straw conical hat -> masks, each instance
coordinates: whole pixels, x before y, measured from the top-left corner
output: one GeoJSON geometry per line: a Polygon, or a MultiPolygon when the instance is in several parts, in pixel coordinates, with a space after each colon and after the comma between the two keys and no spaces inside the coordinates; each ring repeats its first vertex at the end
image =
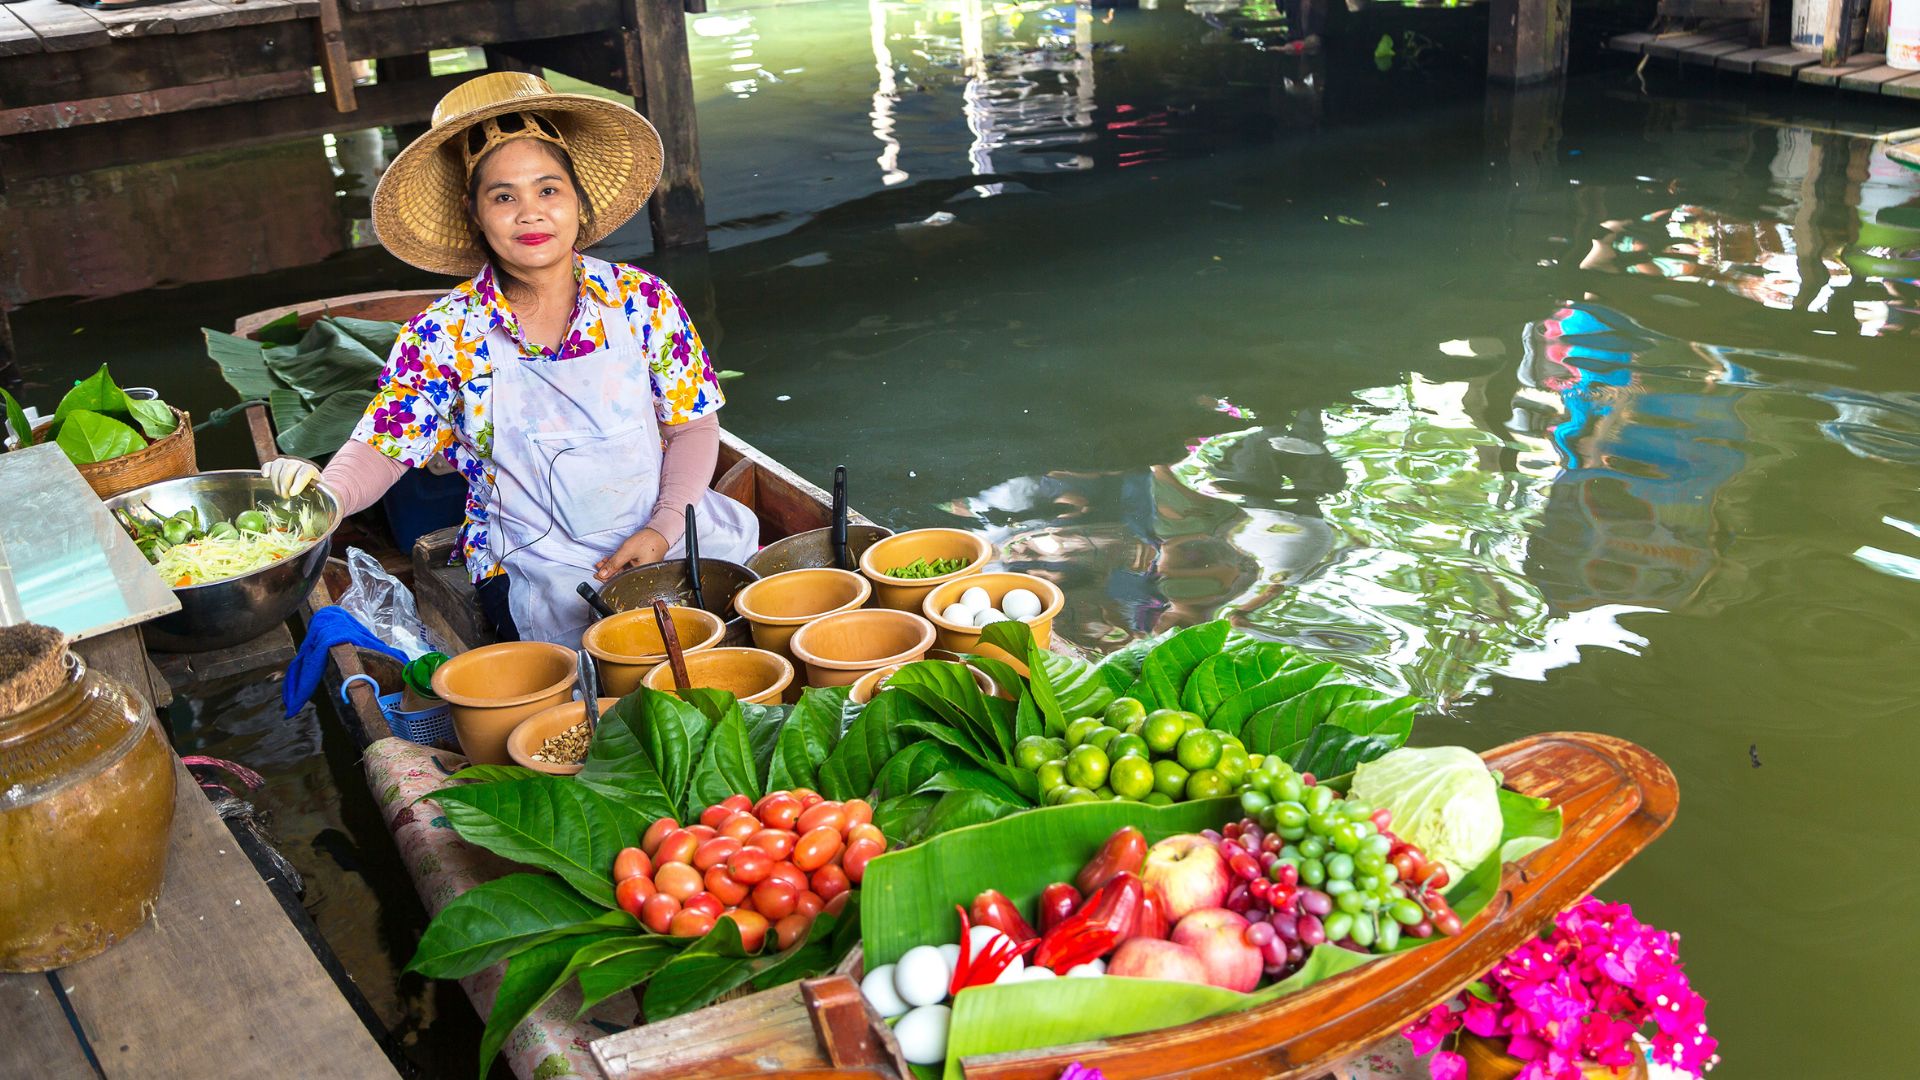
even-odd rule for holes
{"type": "Polygon", "coordinates": [[[399,153],[380,180],[373,199],[373,223],[380,241],[396,257],[423,270],[470,277],[486,263],[465,205],[467,180],[461,136],[473,124],[508,113],[526,111],[544,116],[560,133],[570,151],[580,183],[592,205],[591,217],[583,216],[576,246],[584,249],[606,237],[632,217],[650,196],[661,174],[662,148],[659,134],[647,120],[627,105],[587,95],[556,93],[543,79],[520,72],[495,72],[467,81],[445,95],[434,109],[431,129],[399,153]]]}

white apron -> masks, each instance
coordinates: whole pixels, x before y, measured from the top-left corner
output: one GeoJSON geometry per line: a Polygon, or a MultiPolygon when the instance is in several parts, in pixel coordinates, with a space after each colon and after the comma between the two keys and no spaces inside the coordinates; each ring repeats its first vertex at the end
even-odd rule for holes
{"type": "MultiPolygon", "coordinates": [[[[487,347],[497,358],[492,389],[495,484],[490,512],[510,580],[510,610],[522,639],[552,642],[576,649],[593,614],[576,590],[580,582],[594,583],[595,565],[650,521],[658,498],[662,452],[647,356],[619,307],[604,308],[605,348],[566,360],[526,360],[502,328],[492,330],[487,347]]],[[[758,549],[758,523],[751,509],[708,488],[697,508],[701,556],[743,563],[758,549]]],[[[684,538],[668,552],[668,559],[684,555],[684,538]]]]}

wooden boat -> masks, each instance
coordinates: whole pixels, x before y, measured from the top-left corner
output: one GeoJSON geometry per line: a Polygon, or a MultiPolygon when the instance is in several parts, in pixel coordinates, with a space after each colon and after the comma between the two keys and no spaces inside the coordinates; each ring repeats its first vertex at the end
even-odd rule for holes
{"type": "MultiPolygon", "coordinates": [[[[1259,1008],[1167,1029],[1087,1043],[966,1059],[961,1064],[967,1078],[1051,1080],[1073,1061],[1100,1068],[1108,1077],[1313,1080],[1451,996],[1607,879],[1670,825],[1679,803],[1675,777],[1653,753],[1621,739],[1586,733],[1555,733],[1520,739],[1484,755],[1513,790],[1551,800],[1564,813],[1562,838],[1505,869],[1499,895],[1455,937],[1434,939],[1416,951],[1389,956],[1259,1008]]],[[[904,1078],[907,1071],[889,1029],[858,994],[857,969],[746,995],[684,1016],[598,1039],[592,1046],[594,1059],[613,1078],[764,1076],[904,1078]]],[[[829,523],[828,494],[731,435],[724,436],[714,486],[756,510],[766,542],[829,523]]],[[[453,530],[422,537],[409,560],[413,585],[425,620],[463,647],[485,641],[464,571],[446,566],[453,530]]],[[[339,298],[296,307],[303,326],[325,314],[402,321],[417,313],[436,292],[384,292],[339,298]]],[[[349,690],[350,721],[363,744],[390,735],[374,694],[362,682],[349,690]]],[[[369,671],[358,650],[338,646],[330,656],[328,685],[336,695],[345,679],[369,671]]],[[[261,460],[278,456],[264,407],[247,414],[261,460]]],[[[235,332],[247,336],[286,312],[282,309],[239,319],[235,332]]],[[[315,589],[312,606],[330,604],[336,576],[315,589]]]]}

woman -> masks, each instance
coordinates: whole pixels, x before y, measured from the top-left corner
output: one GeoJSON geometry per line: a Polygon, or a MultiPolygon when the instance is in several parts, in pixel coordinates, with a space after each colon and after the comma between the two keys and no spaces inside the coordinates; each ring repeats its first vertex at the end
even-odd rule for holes
{"type": "Polygon", "coordinates": [[[436,105],[433,128],[396,157],[374,193],[374,225],[383,245],[401,260],[430,271],[472,276],[411,321],[398,337],[374,398],[349,441],[322,472],[293,458],[270,462],[266,470],[281,492],[296,492],[317,476],[352,513],[374,504],[405,471],[443,456],[468,478],[469,494],[460,543],[484,612],[502,639],[538,639],[575,647],[592,614],[576,592],[579,583],[680,554],[684,546],[683,507],[697,502],[700,548],[709,557],[743,562],[756,548],[758,525],[749,509],[707,488],[717,457],[722,396],[704,348],[678,299],[660,279],[634,266],[611,264],[578,253],[615,230],[645,204],[660,175],[661,143],[650,123],[626,106],[585,95],[555,94],[543,80],[521,73],[492,73],[462,84],[436,105]]]}

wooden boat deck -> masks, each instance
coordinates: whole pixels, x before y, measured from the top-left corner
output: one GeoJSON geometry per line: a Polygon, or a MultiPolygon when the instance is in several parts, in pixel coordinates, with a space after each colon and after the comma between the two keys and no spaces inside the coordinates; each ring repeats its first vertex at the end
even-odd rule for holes
{"type": "Polygon", "coordinates": [[[1883,53],[1858,53],[1831,67],[1823,65],[1820,53],[1784,47],[1751,48],[1745,23],[1690,34],[1660,35],[1643,32],[1616,36],[1608,41],[1608,49],[1672,62],[1681,68],[1693,67],[1776,78],[1807,85],[1896,98],[1920,99],[1920,73],[1887,67],[1883,53]]]}

